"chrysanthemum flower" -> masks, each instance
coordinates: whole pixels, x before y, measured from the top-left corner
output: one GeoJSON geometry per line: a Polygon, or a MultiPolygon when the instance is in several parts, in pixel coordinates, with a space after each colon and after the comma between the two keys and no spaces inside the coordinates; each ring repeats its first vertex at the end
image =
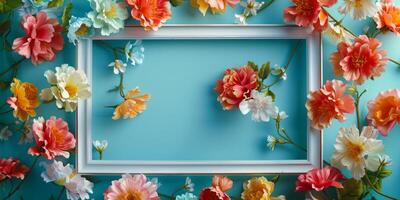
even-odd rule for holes
{"type": "Polygon", "coordinates": [[[26,82],[22,82],[15,78],[11,84],[10,89],[13,95],[14,96],[7,98],[7,102],[14,111],[13,113],[15,118],[16,117],[22,121],[26,121],[29,117],[33,117],[37,114],[35,110],[40,104],[38,96],[38,90],[33,84],[26,82]]]}
{"type": "Polygon", "coordinates": [[[9,158],[7,159],[0,159],[0,182],[4,180],[5,179],[10,179],[14,177],[22,180],[23,178],[24,180],[25,175],[29,170],[30,169],[26,166],[21,164],[19,160],[13,158],[9,158]]]}
{"type": "Polygon", "coordinates": [[[243,183],[243,190],[244,190],[241,195],[241,199],[244,200],[259,200],[263,199],[270,200],[285,200],[285,197],[282,195],[277,197],[273,197],[272,194],[274,190],[274,186],[275,187],[273,182],[269,181],[264,177],[255,177],[243,183]]]}
{"type": "Polygon", "coordinates": [[[225,12],[227,5],[233,7],[241,0],[191,0],[191,5],[196,8],[198,8],[200,12],[204,15],[206,15],[207,12],[209,8],[213,14],[218,13],[220,14],[225,12]]]}
{"type": "Polygon", "coordinates": [[[388,30],[392,32],[396,33],[397,36],[400,36],[400,8],[399,6],[395,6],[393,0],[381,0],[378,4],[378,11],[374,17],[373,17],[377,25],[378,30],[379,29],[388,30]]]}
{"type": "Polygon", "coordinates": [[[146,108],[146,104],[145,103],[150,99],[150,95],[146,93],[141,96],[137,96],[141,92],[139,88],[134,88],[127,93],[124,98],[124,101],[117,106],[114,111],[112,119],[117,120],[121,118],[121,117],[125,119],[128,118],[135,118],[138,114],[143,112],[146,108]]]}
{"type": "Polygon", "coordinates": [[[170,4],[168,0],[125,0],[128,5],[132,8],[131,12],[131,16],[135,19],[139,21],[142,27],[146,30],[152,30],[156,31],[164,22],[171,18],[172,14],[170,8],[170,4]]]}
{"type": "Polygon", "coordinates": [[[341,181],[345,179],[345,178],[337,168],[327,166],[322,169],[318,169],[318,168],[310,170],[310,171],[305,174],[302,174],[298,176],[296,183],[296,191],[308,191],[312,190],[321,191],[330,187],[341,188],[343,188],[343,185],[339,182],[341,181]]]}
{"type": "Polygon", "coordinates": [[[113,200],[132,199],[137,200],[135,199],[142,200],[140,199],[147,200],[160,200],[160,197],[158,196],[157,189],[158,188],[157,184],[152,182],[148,180],[146,176],[142,174],[133,176],[129,174],[125,174],[118,180],[114,180],[111,185],[104,193],[104,200],[113,200]]]}

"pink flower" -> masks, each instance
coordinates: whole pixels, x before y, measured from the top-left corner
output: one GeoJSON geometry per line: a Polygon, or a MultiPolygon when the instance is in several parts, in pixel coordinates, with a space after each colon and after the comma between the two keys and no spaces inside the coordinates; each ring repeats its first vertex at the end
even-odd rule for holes
{"type": "Polygon", "coordinates": [[[217,80],[215,89],[218,94],[218,100],[222,105],[224,109],[229,110],[235,107],[238,107],[241,101],[247,97],[251,97],[251,91],[257,88],[258,84],[258,77],[256,72],[249,66],[245,65],[245,66],[238,68],[227,69],[224,73],[223,80],[217,80]]]}
{"type": "Polygon", "coordinates": [[[64,28],[58,23],[57,19],[52,19],[48,18],[47,14],[43,12],[38,12],[36,16],[28,15],[24,16],[21,25],[25,32],[26,36],[15,39],[13,43],[13,49],[19,54],[27,59],[32,58],[32,64],[39,64],[45,60],[50,61],[55,59],[55,53],[63,49],[64,41],[61,33],[64,28]]]}
{"type": "Polygon", "coordinates": [[[337,45],[338,51],[332,54],[330,59],[333,66],[333,70],[336,76],[343,76],[346,80],[350,81],[354,81],[358,84],[361,84],[367,79],[380,76],[384,70],[385,65],[388,61],[385,50],[377,49],[382,45],[377,39],[373,38],[368,38],[365,34],[355,38],[353,45],[346,42],[342,42],[337,45]]]}
{"type": "Polygon", "coordinates": [[[127,199],[140,200],[159,200],[157,192],[157,184],[147,180],[146,176],[141,174],[132,176],[129,174],[124,174],[121,179],[112,181],[112,185],[105,191],[104,196],[104,200],[123,200],[127,199]]]}
{"type": "Polygon", "coordinates": [[[322,8],[322,6],[329,7],[335,4],[338,0],[291,0],[296,5],[286,8],[284,11],[284,18],[286,22],[295,22],[298,26],[305,27],[309,27],[316,31],[320,32],[324,30],[328,27],[328,15],[322,8]]]}
{"type": "Polygon", "coordinates": [[[382,135],[386,136],[391,129],[392,129],[396,122],[400,123],[400,89],[392,89],[394,90],[389,90],[379,93],[375,99],[368,102],[368,110],[369,110],[367,118],[373,126],[379,130],[382,134],[382,135]]]}
{"type": "Polygon", "coordinates": [[[327,127],[331,124],[333,119],[337,119],[340,121],[344,121],[345,119],[344,113],[350,113],[354,112],[354,99],[350,96],[345,94],[346,89],[346,85],[342,81],[336,80],[328,80],[324,86],[320,89],[316,91],[313,91],[308,95],[308,99],[306,103],[306,107],[308,111],[308,116],[311,121],[311,126],[316,129],[322,129],[327,127]]]}
{"type": "Polygon", "coordinates": [[[296,183],[296,191],[307,191],[312,190],[321,191],[327,188],[332,187],[339,188],[343,188],[343,185],[338,181],[341,181],[345,179],[345,178],[338,169],[337,169],[333,167],[327,166],[322,169],[318,169],[318,168],[311,170],[305,174],[302,174],[298,176],[296,183]]]}
{"type": "Polygon", "coordinates": [[[378,29],[384,29],[384,31],[388,30],[392,32],[396,33],[397,36],[400,36],[400,7],[394,5],[393,0],[381,0],[378,4],[378,11],[374,17],[372,18],[375,20],[378,29]]]}
{"type": "Polygon", "coordinates": [[[16,159],[12,158],[7,158],[9,159],[0,159],[0,182],[5,179],[7,178],[10,179],[14,177],[17,178],[22,179],[20,180],[24,179],[25,174],[29,171],[29,168],[27,166],[20,164],[20,161],[16,159]]]}
{"type": "Polygon", "coordinates": [[[215,176],[213,177],[212,186],[206,188],[201,191],[200,196],[200,200],[230,200],[230,198],[225,192],[232,188],[233,182],[229,178],[222,176],[215,176]]]}
{"type": "Polygon", "coordinates": [[[36,146],[29,148],[28,153],[32,155],[41,155],[50,160],[55,158],[57,156],[63,156],[68,159],[69,155],[69,151],[76,147],[75,146],[76,141],[73,134],[69,131],[68,124],[61,118],[52,117],[46,121],[42,117],[35,119],[32,127],[32,131],[34,138],[36,142],[36,146]]]}

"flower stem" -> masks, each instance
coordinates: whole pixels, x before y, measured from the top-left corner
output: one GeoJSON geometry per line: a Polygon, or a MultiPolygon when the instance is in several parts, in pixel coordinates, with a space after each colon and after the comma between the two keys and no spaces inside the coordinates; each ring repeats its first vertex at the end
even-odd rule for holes
{"type": "Polygon", "coordinates": [[[60,200],[63,195],[65,191],[65,187],[63,185],[62,188],[59,193],[56,199],[59,200],[60,200]]]}
{"type": "Polygon", "coordinates": [[[175,200],[175,197],[170,195],[164,194],[158,192],[158,195],[162,197],[164,197],[171,200],[175,200]]]}
{"type": "Polygon", "coordinates": [[[103,152],[101,151],[99,151],[99,159],[102,160],[103,160],[103,152]]]}
{"type": "Polygon", "coordinates": [[[361,96],[362,98],[363,94],[365,94],[367,90],[364,89],[360,94],[356,88],[356,102],[355,100],[356,113],[357,117],[356,115],[357,121],[357,127],[361,134],[361,124],[360,119],[361,119],[360,115],[360,111],[359,107],[361,96]]]}
{"type": "Polygon", "coordinates": [[[123,89],[124,89],[123,82],[124,78],[124,74],[122,73],[120,73],[120,79],[119,88],[120,96],[123,98],[125,98],[125,95],[123,89]]]}
{"type": "Polygon", "coordinates": [[[372,183],[367,174],[366,176],[363,177],[365,177],[364,182],[366,182],[366,184],[370,186],[376,193],[386,198],[394,200],[400,200],[397,198],[393,197],[386,194],[385,194],[376,188],[372,183]]]}
{"type": "Polygon", "coordinates": [[[12,65],[5,70],[1,72],[0,73],[0,77],[1,77],[9,72],[9,71],[14,70],[17,68],[18,68],[19,64],[23,62],[23,61],[27,59],[24,58],[21,58],[21,59],[12,64],[12,65]]]}

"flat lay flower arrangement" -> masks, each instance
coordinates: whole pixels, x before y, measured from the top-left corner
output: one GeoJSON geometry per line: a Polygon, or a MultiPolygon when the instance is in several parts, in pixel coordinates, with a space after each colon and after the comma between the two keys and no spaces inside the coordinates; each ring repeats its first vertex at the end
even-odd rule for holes
{"type": "MultiPolygon", "coordinates": [[[[65,161],[75,149],[77,142],[65,119],[54,116],[45,119],[36,110],[42,104],[54,104],[54,108],[67,112],[76,112],[78,102],[91,98],[90,86],[85,73],[66,63],[45,72],[43,76],[49,86],[39,89],[35,84],[19,79],[20,67],[25,61],[40,67],[41,63],[53,61],[68,42],[75,46],[81,39],[91,38],[96,32],[106,37],[123,29],[126,21],[130,18],[136,21],[147,31],[157,31],[165,22],[173,17],[171,6],[178,7],[186,2],[203,15],[222,14],[230,7],[240,6],[244,12],[234,15],[235,23],[246,24],[248,19],[267,9],[275,1],[237,0],[192,0],[188,2],[181,0],[88,0],[91,10],[84,16],[71,16],[71,10],[75,8],[71,1],[55,0],[1,0],[0,13],[4,18],[0,23],[0,34],[3,45],[2,51],[6,54],[18,54],[21,58],[0,71],[0,88],[11,93],[0,106],[1,116],[13,115],[14,121],[1,120],[0,141],[7,142],[10,137],[20,137],[19,143],[31,145],[25,152],[33,157],[31,164],[22,163],[17,157],[0,158],[0,199],[19,199],[15,194],[27,186],[24,181],[34,167],[39,166],[42,170],[41,176],[44,182],[60,186],[60,193],[50,195],[52,199],[91,199],[95,182],[92,177],[77,174],[73,166],[65,161]],[[23,35],[11,39],[11,17],[18,15],[23,35]]],[[[385,153],[383,141],[378,138],[389,136],[396,123],[400,123],[400,88],[382,91],[365,105],[360,100],[368,89],[360,89],[365,81],[377,79],[384,73],[388,63],[400,64],[396,59],[390,58],[377,37],[386,34],[400,35],[400,6],[396,6],[392,0],[344,0],[338,8],[343,18],[337,19],[326,10],[337,4],[336,0],[293,0],[291,6],[281,11],[285,21],[326,35],[337,43],[337,48],[330,56],[330,64],[337,79],[327,81],[317,90],[309,92],[305,106],[313,129],[322,130],[330,127],[334,120],[345,122],[347,115],[355,114],[357,120],[350,126],[340,128],[337,132],[332,159],[324,162],[325,167],[314,169],[305,174],[300,174],[293,186],[297,192],[304,192],[309,199],[374,199],[379,198],[396,199],[400,198],[382,192],[382,181],[393,173],[386,167],[391,164],[390,155],[385,153]],[[355,20],[371,19],[375,24],[363,30],[363,35],[356,35],[342,23],[344,18],[355,20]],[[360,109],[364,105],[368,108],[367,116],[362,116],[360,109]],[[365,117],[368,123],[361,123],[365,117]]],[[[300,151],[307,151],[305,147],[297,143],[280,123],[291,115],[278,107],[279,97],[274,92],[274,86],[289,78],[287,71],[301,43],[294,44],[286,63],[273,64],[269,62],[257,63],[247,60],[234,66],[228,66],[215,83],[214,89],[217,102],[225,112],[238,108],[243,115],[250,115],[254,123],[275,123],[275,134],[265,135],[265,150],[271,152],[283,145],[293,145],[300,151]]],[[[194,182],[188,177],[173,194],[164,194],[157,191],[161,185],[156,178],[151,179],[142,174],[123,174],[120,179],[112,181],[103,193],[104,199],[117,200],[123,199],[146,200],[166,199],[187,200],[226,200],[233,199],[254,200],[285,199],[285,194],[273,194],[275,186],[279,184],[279,175],[255,177],[241,183],[233,181],[227,176],[215,175],[210,182],[209,187],[203,188],[198,195],[193,192],[194,182]],[[230,196],[228,192],[234,184],[244,185],[240,197],[230,196]]],[[[114,75],[116,84],[107,91],[119,93],[121,98],[112,105],[107,105],[103,109],[110,109],[110,120],[134,120],[148,110],[146,103],[151,100],[151,91],[142,92],[139,87],[124,89],[124,73],[128,70],[134,70],[145,61],[145,46],[138,39],[120,47],[104,42],[100,43],[115,57],[105,66],[114,75]]],[[[101,160],[109,145],[107,140],[94,140],[93,145],[101,160]]]]}

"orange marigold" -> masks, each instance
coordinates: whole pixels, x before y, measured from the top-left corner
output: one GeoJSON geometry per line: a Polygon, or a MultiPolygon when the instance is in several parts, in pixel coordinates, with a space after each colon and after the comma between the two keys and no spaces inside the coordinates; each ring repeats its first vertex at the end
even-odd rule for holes
{"type": "Polygon", "coordinates": [[[35,110],[39,105],[40,104],[38,96],[39,91],[38,90],[33,84],[26,82],[22,82],[14,77],[13,83],[12,81],[10,89],[13,95],[13,96],[8,98],[7,102],[14,111],[13,113],[15,118],[16,117],[18,118],[22,121],[26,121],[29,117],[34,117],[36,114],[35,110]]]}
{"type": "Polygon", "coordinates": [[[124,101],[115,108],[112,119],[117,120],[121,118],[121,117],[125,119],[128,118],[135,118],[138,114],[143,112],[146,108],[146,104],[145,104],[150,98],[150,94],[146,93],[145,94],[141,96],[136,96],[141,92],[139,88],[137,88],[130,90],[125,96],[124,101]]]}

